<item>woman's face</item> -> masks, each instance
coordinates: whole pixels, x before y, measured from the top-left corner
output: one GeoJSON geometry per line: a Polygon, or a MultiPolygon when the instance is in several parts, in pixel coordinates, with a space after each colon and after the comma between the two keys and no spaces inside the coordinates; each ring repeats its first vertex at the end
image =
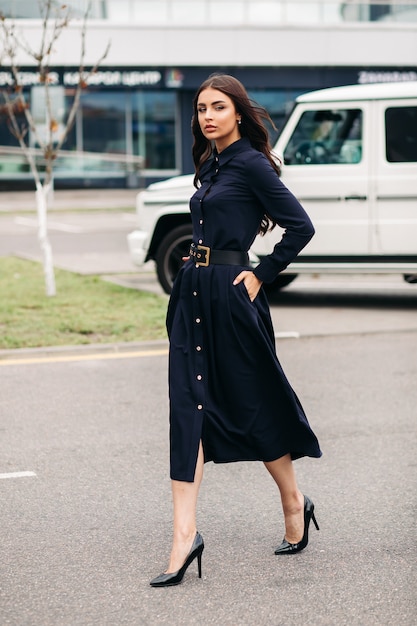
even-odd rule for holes
{"type": "Polygon", "coordinates": [[[197,105],[198,120],[202,133],[207,139],[216,141],[214,142],[219,153],[232,143],[240,139],[240,135],[238,123],[240,119],[240,114],[236,112],[235,106],[230,97],[218,90],[211,88],[207,88],[200,93],[198,98],[197,105]]]}

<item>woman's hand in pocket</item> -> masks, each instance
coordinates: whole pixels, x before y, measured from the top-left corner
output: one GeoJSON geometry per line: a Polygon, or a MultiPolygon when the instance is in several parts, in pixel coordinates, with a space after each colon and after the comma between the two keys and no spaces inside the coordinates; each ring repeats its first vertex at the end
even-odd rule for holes
{"type": "Polygon", "coordinates": [[[243,281],[250,299],[253,303],[259,292],[262,285],[262,281],[258,279],[252,271],[243,270],[234,280],[232,285],[236,285],[243,281]]]}

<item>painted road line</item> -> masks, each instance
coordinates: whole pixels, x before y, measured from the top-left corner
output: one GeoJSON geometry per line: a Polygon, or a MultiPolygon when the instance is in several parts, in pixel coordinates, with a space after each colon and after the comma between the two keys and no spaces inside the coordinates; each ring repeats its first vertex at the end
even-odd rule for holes
{"type": "Polygon", "coordinates": [[[287,289],[285,293],[290,293],[290,289],[293,295],[296,291],[307,290],[322,293],[328,291],[353,291],[359,295],[363,295],[363,291],[370,292],[368,291],[385,293],[388,291],[398,291],[412,294],[412,286],[410,290],[410,284],[405,281],[401,283],[394,281],[362,282],[358,281],[350,284],[345,281],[335,281],[317,280],[317,282],[309,281],[298,279],[291,288],[287,289]]]}
{"type": "Polygon", "coordinates": [[[0,473],[0,479],[25,478],[23,477],[36,477],[36,473],[31,471],[19,471],[21,472],[0,473]]]}
{"type": "Polygon", "coordinates": [[[7,359],[0,360],[0,366],[33,364],[50,363],[85,361],[98,360],[123,359],[130,358],[140,358],[158,356],[164,356],[168,355],[168,348],[155,350],[118,352],[106,353],[60,355],[52,356],[54,355],[47,356],[27,357],[7,359]]]}
{"type": "Polygon", "coordinates": [[[296,331],[283,331],[281,332],[276,332],[274,336],[275,336],[276,339],[291,338],[300,338],[300,333],[296,331]]]}
{"type": "Polygon", "coordinates": [[[136,213],[123,213],[122,216],[123,221],[125,221],[131,223],[136,223],[137,219],[136,213]]]}
{"type": "MultiPolygon", "coordinates": [[[[86,232],[84,227],[82,227],[54,221],[48,221],[48,230],[52,230],[78,234],[86,232]]],[[[18,225],[28,226],[34,228],[38,228],[38,221],[34,218],[16,217],[14,221],[18,225]]]]}

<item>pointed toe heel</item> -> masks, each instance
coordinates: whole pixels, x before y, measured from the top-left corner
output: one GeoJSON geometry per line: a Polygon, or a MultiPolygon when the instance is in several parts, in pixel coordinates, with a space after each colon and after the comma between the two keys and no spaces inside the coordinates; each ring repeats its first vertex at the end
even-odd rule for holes
{"type": "Polygon", "coordinates": [[[306,496],[304,496],[304,533],[300,542],[293,544],[289,542],[284,538],[282,542],[275,550],[275,555],[288,554],[294,554],[303,550],[308,544],[308,535],[310,522],[312,520],[317,530],[320,530],[314,513],[314,503],[306,496]]]}
{"type": "Polygon", "coordinates": [[[177,585],[182,582],[185,572],[193,561],[197,558],[198,572],[199,579],[202,577],[202,553],[204,549],[204,542],[202,536],[197,532],[190,551],[182,567],[178,571],[171,573],[165,573],[161,574],[149,582],[152,587],[164,587],[177,585]]]}

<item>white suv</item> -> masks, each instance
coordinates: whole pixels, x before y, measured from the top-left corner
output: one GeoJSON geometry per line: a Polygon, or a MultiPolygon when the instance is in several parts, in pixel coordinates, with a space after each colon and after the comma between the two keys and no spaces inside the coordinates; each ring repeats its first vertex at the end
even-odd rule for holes
{"type": "MultiPolygon", "coordinates": [[[[316,229],[316,235],[295,261],[278,277],[273,286],[279,288],[288,284],[300,273],[401,273],[410,282],[417,281],[417,82],[396,83],[340,87],[308,93],[297,98],[293,109],[282,129],[274,149],[275,153],[283,159],[282,180],[296,196],[309,214],[316,229]]],[[[192,232],[188,201],[194,192],[192,175],[177,177],[151,185],[137,195],[137,210],[139,229],[128,235],[128,245],[133,262],[139,266],[151,259],[155,260],[159,280],[164,290],[169,294],[174,279],[182,264],[181,258],[188,253],[192,232]]],[[[255,265],[262,256],[269,254],[282,233],[278,227],[263,237],[257,237],[251,249],[251,260],[255,265]]]]}

